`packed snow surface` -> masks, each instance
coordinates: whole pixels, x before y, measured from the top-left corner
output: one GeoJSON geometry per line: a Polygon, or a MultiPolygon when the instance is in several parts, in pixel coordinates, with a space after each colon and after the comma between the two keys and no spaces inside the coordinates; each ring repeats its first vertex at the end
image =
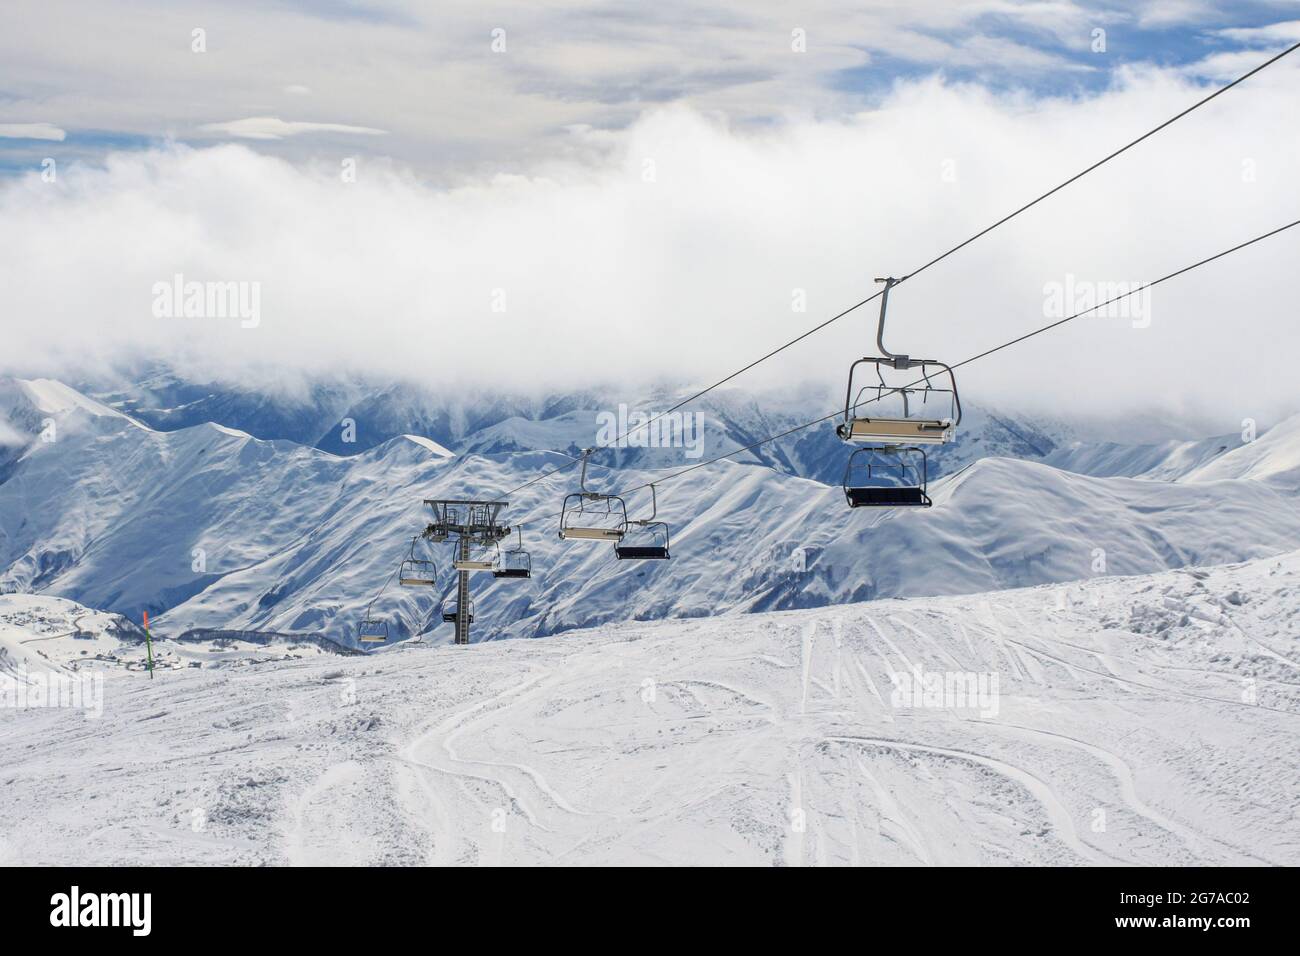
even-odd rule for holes
{"type": "Polygon", "coordinates": [[[378,656],[255,662],[239,667],[180,668],[154,677],[122,669],[106,683],[102,718],[64,708],[0,708],[0,863],[603,864],[1300,864],[1300,647],[1300,552],[1237,565],[962,596],[882,600],[836,607],[606,626],[532,641],[504,641],[461,647],[408,644],[378,656]],[[940,678],[937,692],[905,693],[912,675],[940,678]]]}

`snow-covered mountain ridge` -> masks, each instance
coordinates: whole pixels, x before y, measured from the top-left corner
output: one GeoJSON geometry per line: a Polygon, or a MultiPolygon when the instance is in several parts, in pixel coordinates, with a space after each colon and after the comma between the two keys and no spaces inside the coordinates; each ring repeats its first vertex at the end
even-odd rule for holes
{"type": "MultiPolygon", "coordinates": [[[[846,510],[840,489],[742,458],[698,470],[661,488],[660,515],[672,524],[674,561],[652,565],[613,561],[609,546],[559,541],[554,534],[559,501],[576,481],[572,471],[528,487],[511,501],[504,520],[522,524],[535,569],[533,580],[475,580],[477,638],[536,636],[598,623],[815,606],[893,596],[952,594],[1257,558],[1300,547],[1294,476],[1300,428],[1293,419],[1246,445],[1172,443],[1163,455],[1105,450],[1090,457],[1177,480],[1089,477],[1037,462],[982,455],[970,433],[952,447],[966,464],[932,485],[933,510],[888,513],[846,510]]],[[[445,640],[439,601],[451,585],[446,549],[432,552],[444,574],[439,588],[381,590],[428,516],[424,497],[495,496],[571,459],[551,450],[515,450],[455,457],[427,436],[401,436],[348,457],[210,422],[166,432],[61,386],[16,383],[7,389],[11,421],[35,415],[56,422],[56,441],[31,438],[0,485],[0,591],[53,593],[137,619],[147,609],[162,634],[175,636],[192,629],[314,635],[349,646],[368,601],[399,638],[418,633],[445,640]]],[[[591,483],[605,489],[631,488],[664,472],[610,456],[621,468],[592,465],[591,483]]],[[[649,507],[641,493],[628,502],[634,516],[649,507]]]]}

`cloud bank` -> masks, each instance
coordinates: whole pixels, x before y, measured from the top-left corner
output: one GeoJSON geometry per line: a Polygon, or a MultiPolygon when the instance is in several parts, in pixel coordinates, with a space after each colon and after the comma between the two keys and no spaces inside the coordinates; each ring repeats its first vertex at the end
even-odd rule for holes
{"type": "MultiPolygon", "coordinates": [[[[679,106],[652,111],[621,133],[574,129],[576,159],[529,162],[513,174],[437,189],[398,167],[365,158],[294,165],[232,145],[114,154],[101,166],[61,168],[55,183],[34,175],[0,184],[0,285],[6,292],[4,371],[66,376],[154,357],[206,374],[262,383],[325,373],[518,391],[669,378],[710,382],[874,291],[873,276],[902,275],[1203,95],[1181,72],[1141,71],[1107,93],[1083,99],[1030,100],[934,79],[899,85],[879,108],[838,121],[788,121],[755,131],[679,106]],[[154,287],[179,275],[193,282],[257,284],[260,315],[255,327],[232,317],[156,315],[154,287]]],[[[955,362],[1050,320],[1049,289],[1084,289],[1152,279],[1298,216],[1300,131],[1290,119],[1300,71],[1284,62],[897,290],[891,299],[890,347],[955,362]]],[[[1086,319],[970,367],[961,382],[971,401],[1084,413],[1177,408],[1208,411],[1232,430],[1243,416],[1265,418],[1297,406],[1291,357],[1300,345],[1293,282],[1299,230],[1154,290],[1147,315],[1086,319]]],[[[740,384],[822,381],[839,389],[851,358],[873,351],[875,306],[868,306],[746,376],[740,384]]]]}
{"type": "Polygon", "coordinates": [[[242,119],[217,123],[205,124],[202,129],[225,133],[233,137],[258,140],[277,140],[308,133],[327,132],[357,135],[384,135],[386,131],[372,128],[342,124],[283,120],[277,117],[251,117],[242,119]]]}
{"type": "Polygon", "coordinates": [[[60,142],[66,138],[66,131],[48,123],[12,123],[10,124],[0,124],[0,138],[11,139],[27,139],[60,142]]]}
{"type": "MultiPolygon", "coordinates": [[[[842,116],[877,102],[894,78],[931,71],[997,88],[1012,84],[1056,92],[1102,89],[1121,65],[1146,59],[1196,69],[1191,60],[1285,39],[1287,4],[1189,0],[807,0],[795,6],[775,0],[572,0],[560,5],[511,0],[482,0],[474,4],[432,4],[418,0],[350,0],[344,3],[211,4],[187,0],[134,0],[127,11],[79,0],[10,0],[0,42],[6,122],[48,122],[70,133],[57,159],[96,158],[95,141],[139,144],[166,137],[198,146],[247,135],[229,123],[268,117],[317,124],[311,136],[257,138],[257,151],[298,162],[331,145],[339,156],[354,148],[355,135],[332,127],[357,126],[385,130],[383,153],[447,186],[464,172],[497,172],[501,156],[538,159],[563,147],[566,128],[624,129],[646,111],[672,102],[757,125],[794,116],[842,116]]],[[[34,158],[29,150],[5,165],[26,165],[34,158]]]]}

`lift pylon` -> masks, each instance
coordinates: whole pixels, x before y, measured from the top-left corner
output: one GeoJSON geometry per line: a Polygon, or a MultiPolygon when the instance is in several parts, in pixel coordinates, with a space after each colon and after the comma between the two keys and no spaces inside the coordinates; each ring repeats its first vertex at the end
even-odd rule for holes
{"type": "MultiPolygon", "coordinates": [[[[511,528],[498,522],[499,515],[507,502],[451,499],[424,499],[433,511],[433,517],[422,536],[431,541],[455,541],[456,563],[463,565],[470,562],[471,549],[492,547],[511,534],[511,528]]],[[[457,611],[454,619],[456,644],[468,644],[472,617],[469,582],[470,571],[463,568],[457,569],[457,611]]]]}

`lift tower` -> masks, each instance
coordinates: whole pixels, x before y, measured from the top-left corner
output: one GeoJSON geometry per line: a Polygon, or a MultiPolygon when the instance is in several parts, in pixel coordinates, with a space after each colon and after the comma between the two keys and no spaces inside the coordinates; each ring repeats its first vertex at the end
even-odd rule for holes
{"type": "MultiPolygon", "coordinates": [[[[507,502],[449,499],[424,499],[433,511],[433,518],[421,536],[433,542],[454,541],[456,545],[456,561],[462,562],[468,561],[473,545],[485,547],[495,544],[510,535],[511,527],[498,524],[498,517],[507,502]]],[[[455,622],[455,644],[468,644],[471,620],[470,605],[469,572],[462,569],[457,572],[457,606],[455,622]]]]}

